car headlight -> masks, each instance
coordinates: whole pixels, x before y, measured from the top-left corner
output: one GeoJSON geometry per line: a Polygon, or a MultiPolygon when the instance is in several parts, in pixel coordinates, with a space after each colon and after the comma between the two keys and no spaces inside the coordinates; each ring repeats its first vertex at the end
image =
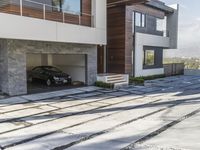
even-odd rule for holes
{"type": "Polygon", "coordinates": [[[69,79],[71,79],[71,76],[68,76],[69,79]]]}
{"type": "Polygon", "coordinates": [[[59,80],[59,78],[54,76],[53,79],[55,80],[59,80]]]}

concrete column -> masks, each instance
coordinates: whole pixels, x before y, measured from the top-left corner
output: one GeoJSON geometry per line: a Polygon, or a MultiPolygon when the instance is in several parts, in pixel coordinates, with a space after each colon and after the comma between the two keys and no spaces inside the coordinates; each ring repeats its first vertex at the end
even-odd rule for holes
{"type": "Polygon", "coordinates": [[[95,48],[91,48],[91,52],[87,54],[87,84],[90,85],[94,84],[95,80],[96,82],[97,74],[97,48],[95,45],[95,48]]]}
{"type": "Polygon", "coordinates": [[[8,80],[7,76],[8,72],[7,66],[8,67],[7,51],[7,40],[1,40],[0,43],[0,90],[3,91],[8,91],[8,83],[7,85],[8,80]]]}
{"type": "Polygon", "coordinates": [[[1,86],[2,92],[6,93],[12,96],[15,95],[26,94],[27,92],[26,72],[26,55],[25,51],[22,46],[21,48],[14,40],[4,40],[2,46],[3,44],[3,48],[1,50],[1,70],[2,68],[1,77],[1,86]]]}

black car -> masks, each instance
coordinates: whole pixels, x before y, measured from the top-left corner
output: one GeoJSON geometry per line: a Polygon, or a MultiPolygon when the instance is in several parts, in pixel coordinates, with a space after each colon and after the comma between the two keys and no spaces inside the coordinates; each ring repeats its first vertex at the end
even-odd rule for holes
{"type": "Polygon", "coordinates": [[[51,86],[53,84],[71,84],[72,78],[71,80],[71,76],[65,73],[59,69],[55,67],[51,66],[39,66],[34,68],[29,72],[28,73],[28,79],[31,83],[34,79],[45,81],[45,82],[47,86],[51,86]]]}

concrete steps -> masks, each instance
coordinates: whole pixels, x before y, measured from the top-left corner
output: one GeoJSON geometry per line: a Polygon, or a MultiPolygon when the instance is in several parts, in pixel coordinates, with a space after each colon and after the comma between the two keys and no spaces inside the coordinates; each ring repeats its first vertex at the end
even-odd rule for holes
{"type": "Polygon", "coordinates": [[[129,75],[123,74],[99,74],[97,77],[97,81],[101,81],[102,82],[114,84],[114,88],[116,89],[126,86],[130,85],[129,84],[129,75]]]}

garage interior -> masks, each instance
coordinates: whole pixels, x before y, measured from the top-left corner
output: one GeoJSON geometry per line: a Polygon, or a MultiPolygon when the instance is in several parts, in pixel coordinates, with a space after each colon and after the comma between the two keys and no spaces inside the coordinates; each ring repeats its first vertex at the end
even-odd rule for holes
{"type": "MultiPolygon", "coordinates": [[[[26,58],[27,64],[27,72],[38,66],[53,66],[58,68],[64,72],[68,74],[72,77],[72,82],[77,81],[83,82],[85,85],[87,77],[86,71],[87,73],[87,55],[71,54],[51,54],[29,53],[26,58]]],[[[27,81],[27,85],[28,93],[35,93],[40,92],[57,90],[69,88],[73,88],[75,86],[69,85],[54,85],[50,87],[49,87],[44,84],[40,82],[31,82],[31,83],[27,81]]]]}

